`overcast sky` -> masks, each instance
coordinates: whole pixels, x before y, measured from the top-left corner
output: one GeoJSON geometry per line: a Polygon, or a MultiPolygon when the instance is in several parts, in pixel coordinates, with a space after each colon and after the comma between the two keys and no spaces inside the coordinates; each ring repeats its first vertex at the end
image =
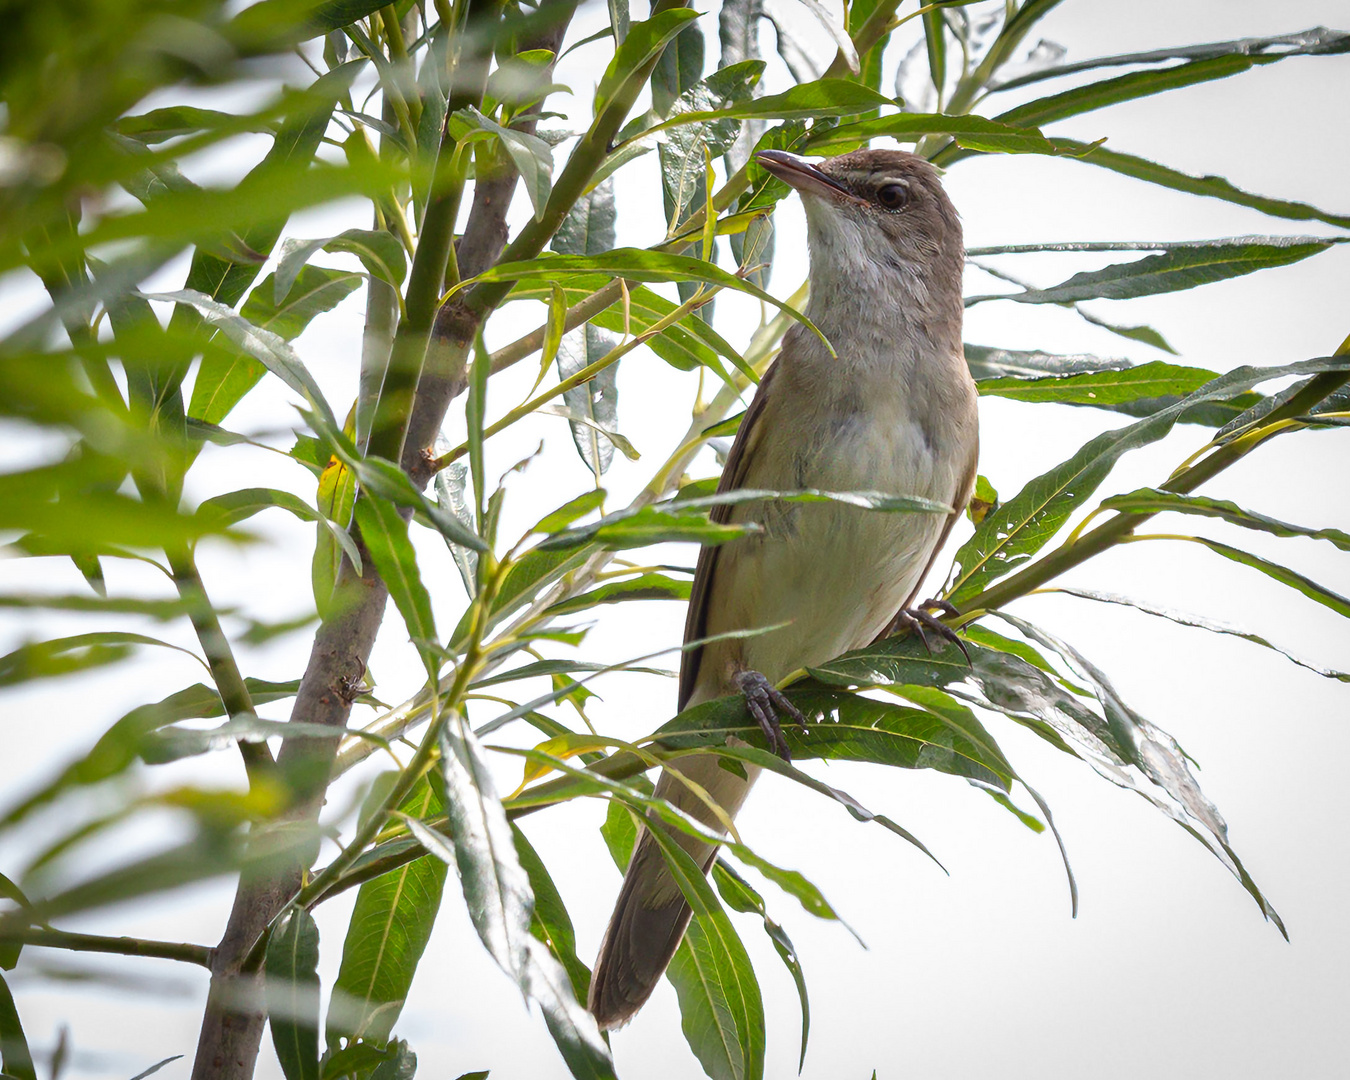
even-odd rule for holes
{"type": "MultiPolygon", "coordinates": [[[[1059,1078],[1340,1076],[1350,1047],[1344,823],[1350,803],[1339,769],[1350,754],[1350,690],[1255,646],[1069,597],[1029,597],[1013,609],[1069,640],[1110,674],[1128,703],[1176,738],[1203,768],[1199,778],[1228,820],[1233,844],[1290,929],[1287,945],[1224,868],[1176,824],[1007,721],[989,721],[1012,761],[1050,802],[1069,849],[1083,899],[1075,922],[1054,841],[1027,831],[976,790],[948,776],[837,764],[810,768],[918,834],[947,866],[950,878],[898,839],[773,776],[760,783],[738,823],[747,843],[814,880],[869,947],[766,887],[770,911],[797,944],[812,996],[812,1040],[803,1076],[820,1080],[984,1077],[1059,1078]]],[[[1216,173],[1248,190],[1350,213],[1350,56],[1293,59],[1226,80],[1076,118],[1051,129],[1198,173],[1216,173]]],[[[1325,233],[1331,230],[1154,188],[1074,161],[997,155],[960,162],[946,179],[971,246],[1044,241],[1201,239],[1252,233],[1325,233]]],[[[158,1075],[187,1077],[206,983],[204,973],[158,961],[106,960],[27,949],[13,982],[31,1042],[49,1049],[62,1022],[71,1025],[74,1077],[127,1077],[170,1053],[187,1055],[158,1075]],[[115,988],[86,976],[116,971],[128,977],[115,988]]],[[[1223,371],[1242,364],[1278,365],[1330,353],[1350,331],[1350,251],[1339,247],[1297,265],[1169,297],[1088,305],[1100,317],[1158,328],[1190,364],[1223,371]]],[[[542,1024],[478,944],[453,881],[398,1031],[412,1043],[428,1080],[491,1067],[493,1080],[567,1076],[542,1024]]],[[[1073,573],[1071,582],[1237,623],[1327,667],[1350,668],[1350,637],[1344,620],[1256,574],[1188,544],[1131,543],[1073,573]]],[[[131,665],[6,695],[5,804],[86,748],[124,710],[200,679],[191,662],[151,655],[131,665]]],[[[1045,19],[1038,34],[1068,47],[1068,61],[1109,53],[1350,23],[1344,2],[1069,0],[1045,19]]],[[[1349,431],[1278,439],[1204,490],[1283,519],[1350,530],[1349,431]]],[[[1005,497],[1121,418],[1111,413],[983,399],[981,471],[1005,497]]],[[[537,814],[525,826],[569,904],[583,961],[592,961],[620,880],[596,833],[605,807],[594,802],[537,814]]],[[[636,464],[617,458],[605,481],[616,507],[632,496],[686,428],[694,382],[642,350],[621,366],[619,426],[644,455],[636,464]]],[[[264,517],[257,521],[292,547],[289,560],[263,548],[204,550],[204,573],[219,604],[244,603],[260,618],[289,618],[308,606],[309,527],[264,517]]],[[[513,535],[590,482],[561,420],[541,418],[492,441],[487,475],[496,476],[544,440],[547,452],[511,484],[503,535],[513,535]]],[[[1089,325],[1067,311],[989,302],[970,311],[965,339],[980,344],[1158,360],[1163,354],[1089,325]]],[[[224,923],[233,884],[219,881],[70,923],[71,928],[214,943],[224,923]]],[[[637,1019],[612,1040],[621,1077],[670,1080],[701,1075],[682,1038],[674,992],[664,983],[637,1019]]],[[[795,1072],[800,1018],[793,985],[754,917],[734,916],[758,969],[769,1019],[768,1077],[795,1072]]],[[[363,304],[359,293],[305,334],[297,346],[341,413],[354,395],[363,304]]],[[[655,602],[608,609],[584,646],[584,657],[611,661],[679,643],[683,606],[655,602]]],[[[619,675],[601,684],[591,715],[602,731],[639,738],[673,714],[674,681],[619,675]]],[[[261,483],[313,497],[310,474],[263,453],[206,451],[194,480],[196,497],[261,483]]],[[[1328,544],[1227,531],[1218,525],[1201,530],[1292,566],[1340,593],[1350,593],[1350,562],[1328,544]]],[[[619,199],[620,242],[647,245],[663,234],[653,154],[631,166],[619,199]]],[[[1159,482],[1204,440],[1203,428],[1183,427],[1161,443],[1127,457],[1100,494],[1159,482]]],[[[400,700],[418,688],[418,663],[392,607],[371,665],[385,700],[400,700]]],[[[803,217],[795,197],[781,205],[773,292],[786,297],[806,274],[803,217]]],[[[442,627],[454,624],[463,590],[438,538],[417,538],[442,627]]],[[[310,640],[302,634],[244,656],[248,675],[293,679],[303,667],[310,640]]],[[[1041,255],[1002,259],[1004,268],[1046,285],[1114,257],[1041,255]]],[[[89,856],[97,864],[164,841],[176,824],[158,816],[113,837],[89,856]]],[[[558,76],[578,93],[560,107],[583,119],[604,45],[569,56],[558,76]]],[[[236,430],[267,430],[294,424],[275,384],[230,418],[236,430]]],[[[294,219],[286,235],[319,237],[368,223],[365,209],[347,204],[294,219]]],[[[319,908],[325,986],[335,974],[353,894],[319,908]]],[[[235,755],[186,762],[172,782],[241,783],[235,755]]],[[[742,346],[759,318],[758,304],[719,297],[718,329],[742,346]]],[[[529,360],[491,388],[490,417],[518,401],[536,374],[529,360]]],[[[62,621],[6,619],[0,649],[39,634],[78,632],[62,621]]],[[[792,0],[770,0],[824,61],[828,44],[792,0]]],[[[370,772],[344,780],[329,800],[333,815],[358,796],[370,772]]],[[[133,568],[109,567],[110,588],[133,591],[149,582],[133,568]]],[[[605,8],[591,3],[575,21],[571,41],[599,27],[605,8]]],[[[37,301],[28,284],[2,281],[11,312],[37,301]]],[[[76,590],[81,580],[65,567],[43,567],[53,588],[76,590]]],[[[493,332],[504,342],[536,319],[524,309],[493,332]]],[[[34,562],[9,561],[0,574],[31,586],[34,562]]],[[[266,1041],[259,1077],[281,1076],[266,1041]]],[[[765,81],[779,87],[787,77],[775,57],[765,81]]],[[[1200,528],[1160,518],[1151,532],[1200,528]]],[[[500,774],[509,791],[520,766],[507,761],[500,774]]],[[[998,291],[972,270],[970,290],[998,291]]],[[[689,563],[693,552],[675,548],[661,557],[689,563]]],[[[9,463],[38,451],[7,445],[9,463]]],[[[703,22],[715,56],[715,12],[703,22]]],[[[182,264],[155,284],[178,285],[182,264]]],[[[706,454],[692,475],[716,471],[706,454]]]]}

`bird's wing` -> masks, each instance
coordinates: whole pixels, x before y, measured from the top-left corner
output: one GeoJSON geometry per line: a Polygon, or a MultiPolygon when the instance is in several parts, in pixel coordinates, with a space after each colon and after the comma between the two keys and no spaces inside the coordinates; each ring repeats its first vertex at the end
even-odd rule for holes
{"type": "MultiPolygon", "coordinates": [[[[720,494],[743,486],[744,475],[750,459],[747,449],[761,438],[764,433],[759,426],[778,366],[776,362],[762,378],[756,393],[741,423],[726,461],[717,489],[720,494]]],[[[693,582],[684,635],[685,643],[705,637],[707,604],[711,580],[715,570],[720,546],[703,546],[700,551],[693,582]]],[[[683,652],[679,683],[678,709],[683,710],[692,694],[696,683],[703,652],[702,647],[683,652]]],[[[718,523],[727,523],[734,508],[730,503],[714,506],[710,514],[711,520],[718,523]]]]}
{"type": "MultiPolygon", "coordinates": [[[[913,590],[901,607],[901,611],[908,609],[913,605],[926,579],[943,548],[954,525],[964,511],[973,493],[977,472],[977,458],[972,455],[972,460],[959,486],[952,504],[954,508],[945,523],[943,529],[934,546],[922,573],[917,579],[913,590]]],[[[887,634],[894,621],[893,619],[878,637],[878,641],[887,634]]]]}

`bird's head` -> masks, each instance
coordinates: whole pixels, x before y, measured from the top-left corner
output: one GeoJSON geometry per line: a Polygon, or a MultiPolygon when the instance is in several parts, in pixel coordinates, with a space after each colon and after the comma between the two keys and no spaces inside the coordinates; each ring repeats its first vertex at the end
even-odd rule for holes
{"type": "Polygon", "coordinates": [[[961,227],[956,210],[943,189],[936,169],[924,158],[899,150],[866,149],[818,162],[778,150],[761,151],[755,158],[761,166],[800,192],[807,214],[813,281],[824,273],[856,288],[928,294],[937,282],[956,283],[959,290],[964,254],[961,227]]]}

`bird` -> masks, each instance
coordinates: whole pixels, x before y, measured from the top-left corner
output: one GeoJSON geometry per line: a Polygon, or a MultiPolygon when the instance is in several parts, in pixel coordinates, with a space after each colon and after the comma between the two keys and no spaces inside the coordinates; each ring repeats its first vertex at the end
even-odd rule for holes
{"type": "MultiPolygon", "coordinates": [[[[964,245],[959,217],[932,163],[905,150],[863,149],[817,162],[779,149],[758,152],[757,164],[797,191],[805,207],[810,265],[806,315],[833,346],[833,353],[809,328],[794,323],[747,410],[725,463],[718,489],[873,491],[931,499],[950,507],[950,513],[881,513],[837,502],[807,503],[781,500],[716,506],[714,520],[760,526],[726,544],[701,548],[685,628],[686,643],[757,628],[774,628],[760,634],[709,641],[684,651],[679,680],[679,709],[740,692],[774,751],[789,756],[779,717],[803,720],[774,684],[793,672],[905,629],[955,635],[929,612],[946,608],[939,600],[914,605],[922,583],[974,490],[978,452],[977,394],[965,361],[962,339],[964,245]]],[[[708,872],[718,847],[650,820],[640,831],[594,970],[587,1004],[602,1030],[622,1026],[645,1004],[678,947],[692,913],[648,830],[661,827],[708,872]]],[[[681,757],[678,771],[704,788],[730,818],[739,811],[759,770],[729,771],[714,754],[681,757]]],[[[725,830],[704,802],[667,770],[655,792],[719,834],[725,830]]]]}

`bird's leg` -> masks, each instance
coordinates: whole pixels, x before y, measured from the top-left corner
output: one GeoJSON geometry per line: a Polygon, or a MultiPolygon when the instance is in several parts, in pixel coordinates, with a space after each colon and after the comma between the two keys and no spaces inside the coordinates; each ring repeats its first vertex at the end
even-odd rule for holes
{"type": "Polygon", "coordinates": [[[929,613],[929,609],[935,609],[949,616],[954,616],[959,614],[956,608],[947,601],[939,599],[928,599],[914,608],[901,610],[891,624],[890,632],[895,632],[902,628],[914,631],[927,651],[931,654],[931,648],[924,632],[925,628],[932,630],[944,639],[953,642],[962,652],[969,666],[973,667],[970,655],[965,644],[953,629],[929,613]]]}
{"type": "Polygon", "coordinates": [[[747,708],[759,725],[773,751],[785,761],[791,761],[791,755],[778,718],[780,712],[789,717],[804,733],[808,731],[804,715],[763,675],[756,671],[746,670],[738,673],[734,678],[735,684],[744,696],[747,708]]]}

